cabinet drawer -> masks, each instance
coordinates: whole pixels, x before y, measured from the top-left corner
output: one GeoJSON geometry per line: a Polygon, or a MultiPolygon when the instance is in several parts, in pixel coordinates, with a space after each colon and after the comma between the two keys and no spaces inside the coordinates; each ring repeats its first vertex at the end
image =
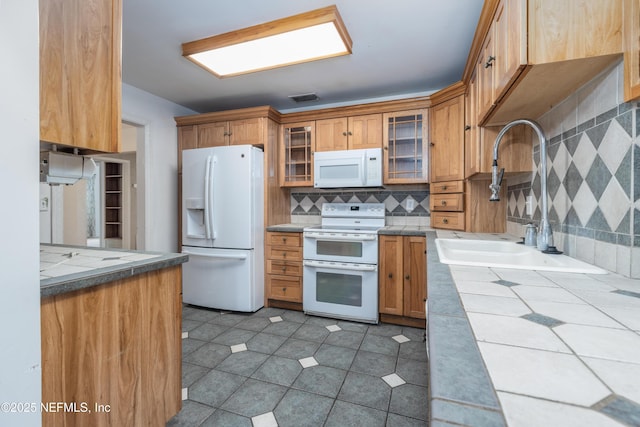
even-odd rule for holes
{"type": "Polygon", "coordinates": [[[465,221],[464,212],[431,212],[431,227],[436,228],[448,229],[455,230],[464,231],[465,225],[465,221]]]}
{"type": "Polygon", "coordinates": [[[463,193],[454,193],[452,194],[432,194],[430,197],[430,207],[431,211],[463,211],[463,193]]]}
{"type": "Polygon", "coordinates": [[[440,182],[431,183],[430,190],[431,194],[450,193],[462,193],[464,190],[464,181],[444,181],[440,182]]]}
{"type": "Polygon", "coordinates": [[[269,290],[269,298],[295,302],[302,302],[302,294],[301,277],[296,278],[276,275],[267,275],[267,286],[269,290]]]}
{"type": "Polygon", "coordinates": [[[301,233],[297,232],[267,232],[267,244],[272,245],[292,247],[301,247],[301,233]]]}
{"type": "Polygon", "coordinates": [[[293,247],[271,246],[267,246],[267,251],[266,258],[271,260],[296,261],[302,261],[302,247],[293,247]]]}
{"type": "Polygon", "coordinates": [[[297,262],[274,260],[269,259],[267,262],[267,274],[272,274],[302,277],[302,262],[297,262]]]}

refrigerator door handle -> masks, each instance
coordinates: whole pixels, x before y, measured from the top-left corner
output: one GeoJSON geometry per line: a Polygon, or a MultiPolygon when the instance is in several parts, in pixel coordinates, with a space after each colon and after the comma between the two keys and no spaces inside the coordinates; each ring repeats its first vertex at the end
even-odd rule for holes
{"type": "Polygon", "coordinates": [[[210,214],[211,216],[210,207],[210,200],[211,172],[211,156],[208,156],[205,163],[205,189],[204,193],[205,198],[204,211],[205,237],[207,239],[211,239],[210,214]]]}
{"type": "Polygon", "coordinates": [[[205,257],[210,258],[226,259],[239,260],[247,260],[247,254],[214,254],[196,253],[183,249],[182,253],[190,255],[205,257]]]}

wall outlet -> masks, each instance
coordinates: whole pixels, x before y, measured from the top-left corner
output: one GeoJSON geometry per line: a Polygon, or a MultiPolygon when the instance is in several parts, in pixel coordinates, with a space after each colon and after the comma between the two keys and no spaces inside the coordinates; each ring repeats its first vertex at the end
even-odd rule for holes
{"type": "Polygon", "coordinates": [[[533,214],[533,201],[532,196],[527,196],[526,198],[525,205],[525,209],[526,215],[530,216],[530,218],[533,214]]]}
{"type": "Polygon", "coordinates": [[[405,208],[407,211],[408,212],[412,212],[415,208],[415,201],[413,198],[409,197],[408,199],[407,197],[405,204],[405,208]]]}
{"type": "Polygon", "coordinates": [[[48,197],[43,197],[41,198],[40,199],[40,211],[47,211],[49,208],[49,201],[48,197]]]}

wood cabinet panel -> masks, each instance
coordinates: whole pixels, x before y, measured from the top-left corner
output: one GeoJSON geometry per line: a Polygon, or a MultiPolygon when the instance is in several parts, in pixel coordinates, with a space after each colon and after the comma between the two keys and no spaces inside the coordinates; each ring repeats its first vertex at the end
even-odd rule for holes
{"type": "Polygon", "coordinates": [[[348,144],[348,149],[381,148],[383,139],[382,132],[382,114],[371,114],[373,115],[357,116],[348,117],[348,135],[349,139],[348,144]]]}
{"type": "Polygon", "coordinates": [[[227,127],[228,145],[249,145],[264,146],[264,141],[263,132],[264,128],[263,123],[264,118],[251,118],[249,119],[235,120],[227,122],[227,127]]]}
{"type": "Polygon", "coordinates": [[[464,179],[464,96],[461,95],[435,106],[430,109],[431,122],[430,145],[430,166],[432,183],[441,181],[460,180],[464,179]]]}
{"type": "Polygon", "coordinates": [[[403,262],[402,255],[403,243],[402,236],[385,236],[379,236],[379,312],[384,314],[403,315],[403,262]]]}
{"type": "Polygon", "coordinates": [[[197,142],[198,148],[204,148],[228,145],[227,136],[227,122],[213,122],[215,123],[201,124],[197,125],[197,142]]]}
{"type": "Polygon", "coordinates": [[[426,319],[425,304],[427,297],[426,242],[425,237],[413,236],[405,236],[403,239],[403,249],[404,263],[403,267],[404,279],[404,306],[403,311],[405,316],[422,319],[426,319]]]}
{"type": "Polygon", "coordinates": [[[624,44],[624,98],[625,102],[640,98],[640,1],[636,0],[623,0],[623,10],[624,20],[623,24],[624,44]]]}
{"type": "Polygon", "coordinates": [[[381,314],[409,317],[421,319],[425,319],[425,303],[427,296],[426,256],[426,238],[421,236],[398,236],[384,235],[379,237],[379,310],[381,314]]]}
{"type": "Polygon", "coordinates": [[[52,0],[39,2],[40,38],[40,139],[45,142],[73,146],[99,152],[116,152],[120,151],[121,93],[121,32],[122,0],[52,0]]]}
{"type": "Polygon", "coordinates": [[[181,268],[177,266],[142,274],[95,287],[43,299],[41,304],[42,354],[42,402],[88,402],[92,413],[64,411],[43,413],[42,418],[44,426],[62,426],[85,425],[100,426],[123,425],[163,425],[181,409],[181,268]],[[109,412],[95,412],[94,403],[110,405],[109,412]]]}
{"type": "Polygon", "coordinates": [[[533,64],[549,63],[596,56],[620,53],[622,44],[622,2],[617,0],[579,1],[529,0],[528,18],[529,22],[529,62],[533,64]]]}
{"type": "Polygon", "coordinates": [[[348,126],[348,121],[346,117],[344,118],[330,119],[320,120],[316,120],[315,125],[315,151],[321,151],[344,150],[348,148],[348,136],[347,132],[348,126]]]}

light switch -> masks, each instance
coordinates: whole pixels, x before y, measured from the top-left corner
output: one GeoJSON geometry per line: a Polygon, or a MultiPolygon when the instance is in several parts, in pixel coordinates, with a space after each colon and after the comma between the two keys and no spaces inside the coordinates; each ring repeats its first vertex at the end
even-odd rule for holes
{"type": "Polygon", "coordinates": [[[531,216],[532,216],[533,212],[533,203],[532,196],[527,196],[526,199],[525,203],[525,207],[526,215],[531,216]]]}
{"type": "Polygon", "coordinates": [[[412,198],[407,198],[406,201],[406,209],[408,212],[412,212],[414,210],[415,206],[415,200],[412,198]]]}

